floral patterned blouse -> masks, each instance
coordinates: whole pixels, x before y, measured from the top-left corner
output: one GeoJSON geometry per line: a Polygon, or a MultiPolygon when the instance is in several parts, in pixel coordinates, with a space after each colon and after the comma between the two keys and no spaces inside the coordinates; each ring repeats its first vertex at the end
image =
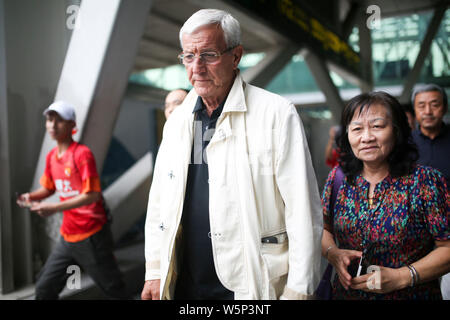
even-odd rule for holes
{"type": "MultiPolygon", "coordinates": [[[[338,191],[333,216],[329,214],[331,194],[337,166],[330,172],[323,191],[322,202],[324,213],[324,228],[334,234],[335,239],[340,249],[348,249],[361,251],[369,246],[372,248],[370,264],[393,268],[399,268],[406,265],[411,264],[425,256],[433,250],[435,240],[442,241],[450,239],[449,220],[450,197],[447,191],[446,180],[440,172],[432,168],[418,165],[410,175],[394,178],[389,175],[382,181],[377,184],[374,191],[374,204],[371,210],[368,201],[368,194],[370,183],[360,175],[356,176],[354,184],[349,184],[346,177],[338,191]]],[[[386,294],[367,293],[360,290],[345,290],[336,276],[333,281],[333,299],[442,299],[438,281],[436,280],[386,294]]]]}

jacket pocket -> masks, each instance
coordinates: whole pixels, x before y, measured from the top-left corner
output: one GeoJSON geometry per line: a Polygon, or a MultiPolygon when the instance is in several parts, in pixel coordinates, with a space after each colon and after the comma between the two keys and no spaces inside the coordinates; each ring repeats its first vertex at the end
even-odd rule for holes
{"type": "Polygon", "coordinates": [[[289,268],[288,257],[288,242],[287,240],[281,243],[261,243],[261,252],[265,265],[266,265],[268,281],[265,294],[265,299],[279,299],[286,285],[289,268]]]}
{"type": "Polygon", "coordinates": [[[289,266],[288,261],[288,240],[282,243],[261,243],[261,253],[267,268],[269,280],[271,280],[282,276],[288,273],[289,266]]]}

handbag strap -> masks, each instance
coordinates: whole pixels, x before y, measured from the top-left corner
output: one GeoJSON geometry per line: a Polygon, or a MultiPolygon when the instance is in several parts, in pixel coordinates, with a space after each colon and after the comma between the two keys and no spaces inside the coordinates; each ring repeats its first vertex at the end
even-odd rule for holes
{"type": "Polygon", "coordinates": [[[334,214],[334,210],[338,192],[340,188],[343,183],[345,176],[340,166],[339,165],[336,169],[335,177],[333,182],[331,195],[330,212],[331,218],[334,214]]]}

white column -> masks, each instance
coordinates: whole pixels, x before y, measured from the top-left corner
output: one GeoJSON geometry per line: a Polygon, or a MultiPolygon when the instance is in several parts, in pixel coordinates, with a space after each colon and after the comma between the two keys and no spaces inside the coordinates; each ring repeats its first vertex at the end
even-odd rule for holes
{"type": "MultiPolygon", "coordinates": [[[[79,10],[76,27],[73,33],[54,100],[65,100],[71,102],[76,107],[78,132],[74,137],[90,147],[95,156],[99,173],[101,171],[123,95],[127,86],[129,74],[133,66],[137,48],[150,10],[151,0],[137,0],[133,1],[119,0],[98,0],[94,1],[83,1],[79,10]]],[[[44,168],[46,155],[54,145],[49,137],[45,136],[40,155],[33,185],[37,187],[44,168]]]]}
{"type": "Polygon", "coordinates": [[[153,158],[151,153],[149,152],[138,161],[111,185],[104,192],[104,198],[107,203],[113,218],[112,231],[114,239],[117,240],[129,230],[132,226],[146,211],[153,170],[153,158]]]}
{"type": "MultiPolygon", "coordinates": [[[[97,0],[93,1],[82,1],[78,11],[74,28],[58,84],[54,100],[66,100],[76,107],[78,132],[74,138],[90,147],[95,157],[99,174],[102,172],[103,163],[106,156],[118,113],[128,82],[129,75],[133,67],[139,43],[143,33],[150,11],[152,0],[97,0]]],[[[61,221],[61,215],[54,215],[46,219],[44,230],[40,230],[41,238],[46,234],[47,238],[43,237],[44,246],[51,246],[58,237],[58,231],[61,221]]],[[[44,170],[46,155],[56,144],[45,134],[36,168],[32,188],[38,188],[40,177],[44,170]]],[[[53,201],[59,201],[55,196],[53,201]]]]}

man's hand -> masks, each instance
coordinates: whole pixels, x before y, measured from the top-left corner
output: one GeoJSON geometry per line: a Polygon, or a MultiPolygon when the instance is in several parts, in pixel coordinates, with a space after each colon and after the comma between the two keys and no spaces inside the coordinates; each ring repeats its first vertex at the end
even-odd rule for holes
{"type": "Polygon", "coordinates": [[[16,203],[21,207],[23,208],[27,208],[36,207],[36,205],[40,203],[38,202],[50,196],[54,193],[54,190],[49,190],[43,187],[40,187],[40,188],[32,192],[22,193],[24,194],[17,195],[16,203]]]}
{"type": "Polygon", "coordinates": [[[156,280],[149,280],[145,282],[141,295],[141,299],[144,300],[160,300],[160,280],[158,279],[156,280]]]}
{"type": "Polygon", "coordinates": [[[39,216],[43,217],[47,217],[57,212],[58,212],[58,210],[57,203],[43,202],[35,202],[30,209],[30,211],[37,213],[39,216]]]}
{"type": "Polygon", "coordinates": [[[33,204],[31,201],[30,194],[28,193],[23,193],[25,194],[21,194],[17,197],[16,202],[21,208],[30,208],[33,204]]]}

